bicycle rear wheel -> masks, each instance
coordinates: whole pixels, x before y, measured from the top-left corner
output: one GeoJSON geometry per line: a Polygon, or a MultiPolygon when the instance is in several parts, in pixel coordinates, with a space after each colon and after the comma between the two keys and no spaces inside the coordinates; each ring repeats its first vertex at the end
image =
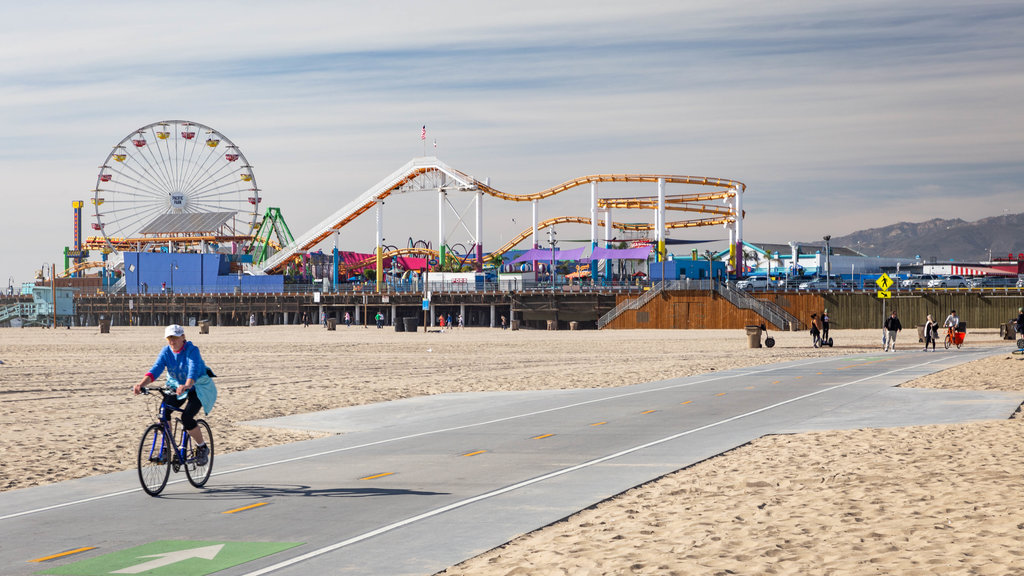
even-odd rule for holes
{"type": "Polygon", "coordinates": [[[212,471],[214,456],[214,443],[211,428],[205,420],[199,419],[196,422],[202,432],[208,450],[206,462],[202,465],[198,465],[196,457],[196,446],[189,435],[187,442],[187,462],[185,466],[186,475],[189,481],[194,487],[199,488],[205,485],[211,475],[212,471]]]}
{"type": "Polygon", "coordinates": [[[170,439],[166,436],[161,425],[152,423],[147,429],[143,435],[139,446],[137,459],[138,471],[141,486],[146,493],[152,496],[158,495],[166,486],[170,472],[172,451],[170,439]]]}

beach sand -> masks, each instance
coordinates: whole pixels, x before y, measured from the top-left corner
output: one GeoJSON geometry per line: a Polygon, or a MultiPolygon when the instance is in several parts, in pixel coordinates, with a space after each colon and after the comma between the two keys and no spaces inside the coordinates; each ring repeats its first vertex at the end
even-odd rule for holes
{"type": "MultiPolygon", "coordinates": [[[[1024,487],[1024,444],[1021,418],[970,424],[812,433],[767,437],[637,488],[443,572],[450,575],[587,574],[1005,574],[1018,570],[1024,521],[1017,498],[1024,487]]],[[[772,332],[778,343],[774,348],[748,349],[743,331],[518,331],[475,328],[438,333],[397,333],[392,329],[299,326],[215,327],[205,336],[192,327],[186,332],[218,375],[219,399],[210,417],[219,453],[307,439],[317,434],[243,426],[244,421],[424,395],[452,392],[618,386],[793,359],[880,351],[880,330],[833,331],[836,348],[812,349],[808,334],[772,332]]],[[[0,329],[0,430],[0,491],[133,468],[138,436],[153,417],[155,398],[132,396],[130,389],[151,365],[163,341],[161,328],[114,327],[108,335],[95,330],[0,329]]],[[[922,378],[906,385],[961,389],[1024,390],[1024,356],[1010,356],[1011,343],[1000,341],[994,329],[969,333],[967,345],[1002,344],[1008,352],[922,378]]],[[[899,348],[922,354],[912,330],[902,332],[899,348]]]]}

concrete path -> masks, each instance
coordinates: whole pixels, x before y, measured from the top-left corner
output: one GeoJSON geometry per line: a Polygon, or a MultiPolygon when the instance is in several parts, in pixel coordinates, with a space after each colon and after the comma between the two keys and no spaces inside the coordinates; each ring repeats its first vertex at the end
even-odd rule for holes
{"type": "Polygon", "coordinates": [[[344,434],[295,444],[217,456],[214,476],[204,490],[195,490],[178,474],[159,499],[142,494],[134,470],[0,494],[0,574],[206,574],[216,569],[218,575],[401,574],[429,575],[635,486],[770,434],[813,430],[900,426],[1008,418],[1024,400],[1024,394],[895,388],[898,384],[948,367],[1004,351],[990,348],[931,353],[906,352],[796,361],[623,387],[583,390],[439,395],[256,422],[260,425],[340,432],[344,434]]]}

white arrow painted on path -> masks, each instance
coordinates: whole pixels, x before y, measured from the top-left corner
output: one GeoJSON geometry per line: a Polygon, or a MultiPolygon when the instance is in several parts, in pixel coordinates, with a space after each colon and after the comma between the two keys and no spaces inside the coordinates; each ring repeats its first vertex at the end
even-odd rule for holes
{"type": "Polygon", "coordinates": [[[155,559],[141,564],[112,572],[114,574],[136,574],[151,570],[193,558],[200,558],[208,560],[213,560],[223,547],[224,543],[208,546],[165,553],[142,556],[138,558],[155,558],[155,559]]]}

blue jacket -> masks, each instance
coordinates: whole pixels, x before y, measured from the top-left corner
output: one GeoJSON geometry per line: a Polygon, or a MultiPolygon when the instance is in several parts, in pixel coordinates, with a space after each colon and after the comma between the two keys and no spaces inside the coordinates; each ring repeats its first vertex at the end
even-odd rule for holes
{"type": "Polygon", "coordinates": [[[212,410],[217,396],[217,389],[212,379],[207,374],[207,368],[198,348],[190,342],[186,341],[181,351],[175,354],[169,345],[161,350],[153,366],[147,374],[155,381],[166,368],[168,374],[167,385],[173,387],[184,384],[189,379],[194,379],[197,395],[207,415],[212,410]]]}

